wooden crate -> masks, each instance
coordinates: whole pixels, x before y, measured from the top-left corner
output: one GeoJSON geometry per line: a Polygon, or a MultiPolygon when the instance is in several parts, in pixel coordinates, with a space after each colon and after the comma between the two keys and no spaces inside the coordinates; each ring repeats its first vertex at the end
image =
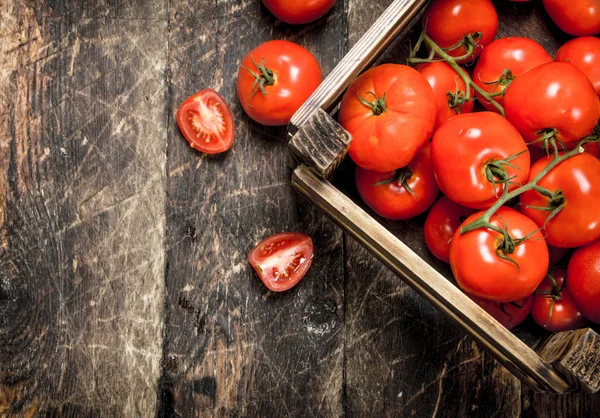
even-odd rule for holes
{"type": "MultiPolygon", "coordinates": [[[[516,376],[536,390],[557,393],[572,391],[596,392],[600,387],[600,336],[592,329],[588,328],[551,335],[537,329],[517,329],[514,333],[506,329],[491,316],[466,296],[454,283],[448,266],[434,258],[427,250],[422,233],[422,219],[400,222],[385,221],[363,205],[354,189],[352,164],[344,161],[351,137],[331,116],[346,88],[355,77],[376,62],[405,62],[409,48],[408,38],[421,28],[419,24],[411,33],[411,25],[418,22],[428,0],[395,0],[328,76],[292,119],[289,126],[290,145],[293,166],[292,187],[317,206],[408,284],[448,317],[463,328],[516,376]]],[[[541,4],[519,4],[496,1],[501,23],[498,36],[526,36],[535,39],[547,48],[551,54],[567,39],[545,15],[541,4]]]]}

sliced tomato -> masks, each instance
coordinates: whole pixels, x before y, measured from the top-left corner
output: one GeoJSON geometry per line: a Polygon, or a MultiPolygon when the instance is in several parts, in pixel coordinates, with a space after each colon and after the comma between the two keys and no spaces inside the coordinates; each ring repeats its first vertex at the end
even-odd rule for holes
{"type": "Polygon", "coordinates": [[[311,238],[305,234],[294,232],[286,232],[273,235],[267,238],[254,247],[248,256],[248,260],[263,282],[268,289],[275,292],[280,292],[288,290],[296,285],[304,276],[310,267],[314,253],[314,247],[311,238]]]}
{"type": "Polygon", "coordinates": [[[231,148],[234,140],[234,125],[233,116],[225,100],[215,91],[211,89],[204,89],[185,100],[180,106],[176,115],[176,119],[179,127],[186,140],[190,143],[191,147],[207,154],[213,154],[226,151],[231,148]]]}

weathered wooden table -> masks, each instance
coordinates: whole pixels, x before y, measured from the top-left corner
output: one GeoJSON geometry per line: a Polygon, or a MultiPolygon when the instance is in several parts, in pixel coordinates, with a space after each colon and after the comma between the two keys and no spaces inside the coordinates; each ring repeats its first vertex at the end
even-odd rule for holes
{"type": "Polygon", "coordinates": [[[553,396],[533,394],[318,212],[294,194],[289,185],[285,129],[263,127],[246,118],[237,100],[234,81],[240,59],[252,48],[267,39],[282,38],[302,44],[315,53],[327,74],[391,0],[339,0],[332,13],[312,25],[293,27],[277,22],[257,0],[132,0],[32,1],[2,0],[0,10],[0,416],[294,416],[581,417],[600,417],[600,396],[553,396]],[[246,254],[259,239],[284,229],[309,232],[316,244],[315,264],[301,285],[284,294],[269,294],[246,262],[246,254]],[[174,122],[175,109],[184,98],[205,86],[216,89],[230,102],[237,121],[236,140],[232,151],[214,158],[190,150],[174,122]]]}

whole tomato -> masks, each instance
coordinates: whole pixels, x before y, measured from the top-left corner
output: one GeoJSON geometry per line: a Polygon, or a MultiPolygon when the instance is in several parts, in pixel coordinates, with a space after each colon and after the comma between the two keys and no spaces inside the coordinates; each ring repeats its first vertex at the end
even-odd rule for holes
{"type": "Polygon", "coordinates": [[[358,166],[373,171],[388,172],[407,165],[427,142],[433,131],[436,114],[436,107],[433,92],[425,77],[412,68],[404,65],[392,64],[384,64],[370,69],[353,81],[342,98],[338,118],[340,123],[353,137],[349,150],[349,155],[358,166]]]}
{"type": "Polygon", "coordinates": [[[263,3],[273,15],[284,22],[291,24],[305,24],[316,20],[325,15],[335,4],[335,0],[305,0],[301,1],[293,0],[262,0],[263,3]]]}
{"type": "MultiPolygon", "coordinates": [[[[494,100],[501,105],[503,104],[503,95],[501,94],[514,79],[527,71],[544,63],[551,62],[552,58],[541,45],[532,39],[521,37],[506,37],[494,41],[485,47],[479,58],[473,73],[474,83],[487,92],[500,95],[494,96],[494,100]]],[[[487,110],[498,111],[489,101],[478,95],[478,99],[487,110]]]]}
{"type": "MultiPolygon", "coordinates": [[[[515,125],[525,140],[529,143],[536,141],[543,133],[553,131],[556,138],[566,144],[576,142],[592,132],[600,116],[600,101],[590,81],[583,72],[570,63],[550,62],[539,66],[530,70],[518,77],[508,86],[504,98],[504,106],[506,118],[515,125]]],[[[536,146],[542,146],[542,142],[536,142],[536,146]]]]}
{"type": "Polygon", "coordinates": [[[430,152],[430,146],[426,145],[408,165],[395,171],[386,173],[372,171],[357,167],[355,176],[358,192],[367,205],[382,217],[393,220],[405,220],[416,216],[426,211],[434,203],[439,191],[433,173],[430,152]]]}
{"type": "Polygon", "coordinates": [[[322,79],[321,68],[313,55],[307,50],[299,45],[286,41],[274,40],[265,42],[254,49],[243,59],[238,72],[237,87],[238,96],[244,110],[253,120],[264,125],[273,126],[286,125],[293,115],[319,85],[322,79]]]}
{"type": "Polygon", "coordinates": [[[490,0],[433,0],[428,7],[423,17],[423,25],[428,36],[440,47],[446,49],[448,54],[454,57],[464,56],[467,52],[463,45],[456,46],[466,37],[478,33],[482,36],[474,40],[476,43],[473,56],[457,61],[462,62],[475,59],[486,45],[492,42],[498,30],[498,16],[495,8],[490,0]]]}
{"type": "Polygon", "coordinates": [[[512,302],[499,303],[487,300],[472,295],[466,294],[470,298],[505,327],[510,330],[519,325],[527,318],[531,310],[532,302],[532,296],[512,302]]]}
{"type": "Polygon", "coordinates": [[[585,319],[577,309],[571,296],[568,289],[564,288],[565,284],[565,271],[560,268],[550,272],[534,293],[531,313],[534,320],[542,327],[553,332],[558,332],[576,329],[584,325],[585,319]]]}
{"type": "MultiPolygon", "coordinates": [[[[552,198],[543,195],[535,190],[530,190],[520,195],[521,211],[530,218],[540,227],[544,227],[544,231],[548,244],[558,247],[569,248],[576,247],[590,243],[600,238],[600,181],[600,160],[587,153],[581,153],[570,158],[556,166],[538,182],[539,186],[553,193],[552,198]],[[558,213],[554,213],[559,207],[563,207],[558,213]]],[[[550,164],[554,157],[550,156],[539,160],[531,167],[530,180],[535,177],[550,164]]]]}
{"type": "Polygon", "coordinates": [[[566,288],[570,293],[579,311],[589,320],[596,323],[600,323],[600,240],[575,250],[568,264],[567,276],[568,278],[566,288]]]}
{"type": "Polygon", "coordinates": [[[490,219],[490,223],[495,229],[487,227],[480,228],[461,234],[461,229],[480,218],[484,212],[478,212],[470,216],[455,233],[450,246],[450,263],[454,277],[462,290],[475,296],[498,302],[509,302],[528,297],[534,291],[544,278],[549,266],[549,258],[548,249],[543,236],[534,222],[516,210],[502,206],[490,219]]]}
{"type": "Polygon", "coordinates": [[[558,51],[554,60],[561,62],[570,62],[582,71],[592,83],[598,96],[600,96],[600,39],[592,36],[587,36],[573,39],[565,43],[558,51]]]}
{"type": "MultiPolygon", "coordinates": [[[[437,110],[435,128],[436,129],[447,119],[460,113],[469,113],[473,110],[474,100],[465,101],[467,87],[463,80],[450,65],[444,62],[434,62],[419,66],[417,69],[427,80],[432,88],[436,103],[437,110]]],[[[470,93],[471,99],[473,93],[470,93]]]]}
{"type": "Polygon", "coordinates": [[[461,205],[478,209],[490,207],[502,193],[507,183],[510,191],[528,179],[530,161],[529,152],[523,139],[519,133],[506,119],[495,113],[489,112],[478,112],[455,116],[444,123],[435,133],[431,143],[433,166],[436,178],[441,191],[450,199],[461,205]]]}
{"type": "Polygon", "coordinates": [[[596,0],[543,0],[544,7],[551,18],[561,30],[573,36],[577,36],[592,35],[600,33],[600,1],[596,0]]]}
{"type": "Polygon", "coordinates": [[[426,244],[429,249],[435,257],[449,264],[449,255],[451,239],[456,231],[465,219],[472,214],[474,210],[457,204],[443,195],[431,208],[426,218],[423,230],[426,244]]]}

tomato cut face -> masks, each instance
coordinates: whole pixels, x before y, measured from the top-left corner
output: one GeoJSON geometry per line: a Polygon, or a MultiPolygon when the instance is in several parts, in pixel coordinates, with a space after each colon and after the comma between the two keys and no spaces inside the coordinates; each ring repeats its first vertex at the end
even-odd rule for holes
{"type": "Polygon", "coordinates": [[[314,247],[311,238],[305,234],[293,232],[294,233],[278,233],[267,238],[254,247],[248,256],[248,260],[263,282],[268,289],[275,292],[285,291],[295,286],[303,277],[311,266],[314,253],[314,247]]]}
{"type": "Polygon", "coordinates": [[[223,98],[215,91],[211,89],[204,89],[185,100],[178,109],[176,117],[179,128],[186,139],[194,149],[209,154],[213,154],[226,151],[232,146],[234,138],[234,125],[232,113],[223,98]]]}

